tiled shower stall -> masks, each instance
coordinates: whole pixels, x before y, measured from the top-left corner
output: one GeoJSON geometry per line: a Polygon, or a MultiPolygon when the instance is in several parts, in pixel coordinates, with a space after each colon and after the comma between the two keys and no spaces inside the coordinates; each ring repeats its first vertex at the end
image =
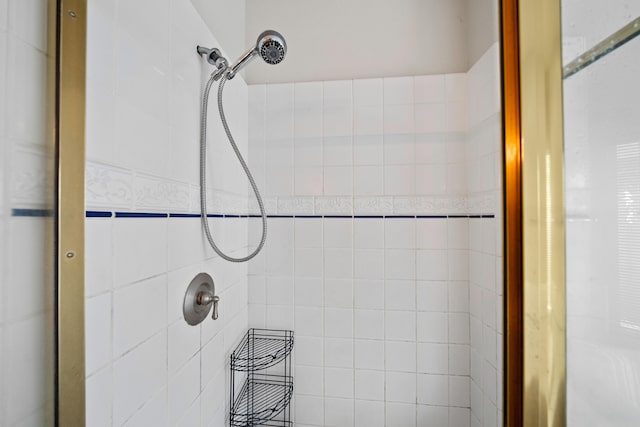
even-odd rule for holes
{"type": "MultiPolygon", "coordinates": [[[[501,424],[502,337],[501,134],[498,43],[491,43],[465,73],[249,85],[239,75],[226,86],[225,103],[231,127],[262,191],[269,216],[269,233],[264,252],[247,264],[229,264],[213,254],[203,236],[199,219],[198,174],[200,92],[212,68],[195,54],[195,45],[218,46],[216,29],[209,29],[189,0],[135,1],[90,0],[88,35],[86,226],[87,421],[89,425],[148,425],[221,426],[228,422],[229,353],[248,327],[289,328],[295,330],[293,414],[296,426],[492,426],[501,424]],[[187,283],[201,270],[212,274],[220,300],[220,318],[192,328],[182,318],[181,306],[187,283]]],[[[240,214],[258,212],[212,106],[210,110],[209,212],[227,217],[209,219],[224,248],[239,256],[254,247],[259,238],[259,219],[236,218],[240,214]]]]}

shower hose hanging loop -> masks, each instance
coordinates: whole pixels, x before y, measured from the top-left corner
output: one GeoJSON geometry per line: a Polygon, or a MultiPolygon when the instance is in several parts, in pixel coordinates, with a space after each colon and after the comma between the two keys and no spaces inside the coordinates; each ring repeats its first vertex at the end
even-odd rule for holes
{"type": "Polygon", "coordinates": [[[245,262],[255,257],[264,246],[267,234],[267,224],[265,211],[262,199],[250,171],[235,142],[228,125],[224,112],[222,98],[223,90],[226,82],[231,79],[243,68],[255,58],[259,56],[268,64],[278,64],[284,59],[287,49],[286,43],[283,36],[276,31],[266,30],[260,34],[255,44],[233,64],[229,66],[227,61],[222,55],[220,50],[216,48],[209,49],[197,45],[197,54],[206,57],[208,62],[216,67],[206,84],[203,95],[201,113],[200,158],[200,190],[201,216],[204,230],[208,241],[216,253],[225,260],[232,262],[245,262]],[[246,257],[240,258],[231,257],[220,250],[211,235],[208,221],[206,192],[207,188],[206,181],[206,140],[208,103],[209,95],[213,82],[220,80],[217,97],[219,114],[227,137],[248,179],[257,200],[262,220],[262,237],[256,249],[246,257]]]}
{"type": "Polygon", "coordinates": [[[227,261],[239,263],[248,261],[256,256],[264,246],[267,234],[267,220],[262,199],[253,177],[230,131],[224,112],[222,98],[224,86],[228,78],[228,68],[225,63],[223,66],[212,73],[205,87],[203,95],[201,113],[200,158],[200,193],[201,215],[202,222],[205,234],[210,245],[219,256],[227,261]],[[257,200],[262,220],[262,237],[256,249],[248,255],[240,258],[232,257],[224,253],[216,244],[212,236],[209,225],[208,220],[206,191],[207,187],[206,176],[206,150],[208,103],[210,90],[213,83],[220,78],[218,90],[218,109],[223,126],[228,139],[248,179],[257,200]]]}

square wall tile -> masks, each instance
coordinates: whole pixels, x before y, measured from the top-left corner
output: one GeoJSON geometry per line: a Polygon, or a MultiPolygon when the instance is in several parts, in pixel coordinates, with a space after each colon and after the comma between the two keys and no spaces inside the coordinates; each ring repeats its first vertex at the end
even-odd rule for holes
{"type": "MultiPolygon", "coordinates": [[[[384,250],[354,250],[354,277],[358,279],[369,279],[373,281],[382,279],[384,276],[384,250]]],[[[375,308],[373,307],[364,307],[367,308],[375,308]]],[[[372,295],[373,298],[376,295],[372,295]]]]}
{"type": "Polygon", "coordinates": [[[415,165],[393,165],[393,166],[384,166],[384,194],[390,196],[409,196],[415,194],[415,165]]]}
{"type": "Polygon", "coordinates": [[[411,249],[415,248],[416,242],[416,219],[393,218],[385,220],[385,248],[394,249],[411,249]]]}
{"type": "Polygon", "coordinates": [[[294,194],[298,196],[321,196],[323,193],[323,171],[322,167],[304,167],[298,168],[297,166],[294,170],[294,194]]]}
{"type": "Polygon", "coordinates": [[[416,342],[392,341],[385,341],[385,367],[386,371],[405,372],[416,372],[416,342]]]}
{"type": "Polygon", "coordinates": [[[87,296],[92,296],[111,289],[113,277],[113,246],[112,241],[113,231],[112,227],[113,221],[102,219],[86,219],[85,224],[85,292],[87,296]]]}
{"type": "Polygon", "coordinates": [[[296,394],[295,399],[295,419],[297,424],[304,425],[324,425],[324,407],[325,401],[323,397],[308,396],[296,394]]]}
{"type": "Polygon", "coordinates": [[[429,75],[427,76],[418,76],[414,77],[414,100],[416,104],[425,103],[445,103],[445,75],[429,75]]]}
{"type": "Polygon", "coordinates": [[[94,425],[98,427],[106,427],[112,425],[112,392],[113,380],[111,367],[108,367],[87,378],[86,381],[86,419],[87,425],[94,425]]]}
{"type": "Polygon", "coordinates": [[[315,396],[323,396],[324,390],[323,384],[324,380],[324,371],[322,367],[300,366],[296,366],[294,372],[296,380],[296,393],[315,396]]]}
{"type": "Polygon", "coordinates": [[[330,427],[340,427],[353,425],[354,421],[354,414],[353,399],[341,399],[325,398],[325,426],[330,427]]]}
{"type": "Polygon", "coordinates": [[[308,83],[294,83],[294,135],[296,139],[302,137],[318,137],[322,135],[322,82],[312,82],[308,83]]]}
{"type": "Polygon", "coordinates": [[[86,367],[86,372],[87,376],[93,373],[110,362],[112,353],[111,346],[112,328],[111,330],[112,319],[111,293],[106,293],[99,296],[86,299],[85,313],[86,367]]]}
{"type": "Polygon", "coordinates": [[[446,250],[418,250],[416,259],[417,269],[417,279],[427,281],[436,281],[447,280],[449,275],[448,266],[448,255],[446,250]]]}
{"type": "Polygon", "coordinates": [[[324,195],[329,196],[345,196],[353,194],[353,168],[348,166],[332,166],[324,168],[324,195]]]}
{"type": "Polygon", "coordinates": [[[384,136],[384,159],[385,165],[400,164],[413,164],[415,161],[415,143],[413,134],[403,135],[392,134],[384,136]]]}
{"type": "Polygon", "coordinates": [[[121,355],[149,338],[166,325],[167,321],[167,278],[163,275],[122,288],[116,291],[113,296],[113,348],[114,356],[121,355]],[[141,300],[146,302],[148,308],[143,311],[139,310],[141,300]]]}
{"type": "MultiPolygon", "coordinates": [[[[322,166],[323,162],[323,143],[321,137],[297,137],[294,141],[294,164],[296,168],[315,166],[322,166]]],[[[253,157],[254,150],[250,148],[251,153],[250,162],[253,157]]]]}
{"type": "Polygon", "coordinates": [[[325,354],[324,358],[326,367],[352,368],[354,364],[354,358],[353,354],[354,350],[354,343],[353,339],[325,338],[324,346],[325,354]]]}
{"type": "Polygon", "coordinates": [[[322,337],[324,332],[323,311],[322,307],[301,307],[299,306],[295,308],[295,322],[296,334],[301,336],[322,337]]]}
{"type": "Polygon", "coordinates": [[[294,252],[294,275],[297,277],[310,277],[321,278],[323,274],[323,257],[322,259],[323,252],[321,248],[296,248],[294,252]]]}
{"type": "Polygon", "coordinates": [[[395,279],[414,280],[416,277],[416,251],[409,249],[387,249],[385,252],[385,279],[395,279]]]}
{"type": "Polygon", "coordinates": [[[320,218],[296,218],[294,224],[295,248],[301,248],[305,247],[312,248],[321,248],[323,245],[323,220],[320,218]]]}
{"type": "Polygon", "coordinates": [[[401,134],[411,134],[422,128],[416,129],[416,120],[422,119],[422,116],[414,117],[415,112],[413,104],[403,104],[399,105],[385,105],[384,110],[384,135],[401,134]]]}
{"type": "Polygon", "coordinates": [[[353,155],[353,149],[352,138],[349,134],[348,136],[336,136],[323,138],[323,164],[326,166],[349,166],[353,164],[352,153],[353,155]]]}
{"type": "Polygon", "coordinates": [[[455,424],[449,424],[449,411],[447,407],[437,406],[419,405],[417,411],[418,426],[432,426],[445,427],[449,426],[454,427],[458,426],[455,424]]]}
{"type": "Polygon", "coordinates": [[[419,374],[417,377],[417,400],[419,404],[447,406],[449,403],[449,377],[446,375],[441,375],[419,374]]]}
{"type": "Polygon", "coordinates": [[[351,108],[329,108],[325,107],[323,114],[323,134],[325,138],[330,137],[348,136],[353,134],[353,116],[351,108]]]}
{"type": "Polygon", "coordinates": [[[402,77],[384,78],[384,101],[385,105],[398,104],[412,104],[414,101],[414,79],[411,75],[410,77],[402,77]]]}
{"type": "Polygon", "coordinates": [[[385,224],[385,220],[376,218],[359,218],[354,220],[354,245],[356,248],[369,249],[384,248],[385,224]]]}
{"type": "MultiPolygon", "coordinates": [[[[385,335],[385,313],[380,310],[355,310],[355,328],[354,332],[356,338],[365,339],[384,339],[385,335]]],[[[402,332],[398,332],[398,336],[402,334],[402,332]]]]}
{"type": "Polygon", "coordinates": [[[326,278],[324,282],[324,295],[325,307],[330,308],[353,308],[353,279],[332,279],[326,278]]]}
{"type": "MultiPolygon", "coordinates": [[[[384,290],[384,280],[356,279],[354,282],[354,307],[357,309],[376,309],[380,310],[384,308],[385,291],[384,290]]],[[[357,251],[356,253],[356,260],[357,258],[357,251]]]]}
{"type": "Polygon", "coordinates": [[[355,196],[375,196],[383,194],[383,168],[380,166],[356,166],[354,169],[354,175],[353,192],[355,196]]]}
{"type": "Polygon", "coordinates": [[[385,410],[385,403],[382,401],[355,400],[355,427],[384,427],[385,423],[385,418],[384,414],[385,410]]]}
{"type": "Polygon", "coordinates": [[[457,407],[469,407],[470,403],[470,385],[468,376],[449,376],[449,405],[457,407]]]}
{"type": "Polygon", "coordinates": [[[416,375],[412,373],[394,372],[386,372],[385,377],[385,398],[387,402],[393,402],[416,403],[416,375]]]}
{"type": "Polygon", "coordinates": [[[386,427],[409,427],[416,426],[416,407],[415,403],[406,403],[389,402],[385,403],[386,427]]]}
{"type": "Polygon", "coordinates": [[[416,283],[412,280],[388,280],[385,281],[385,306],[386,310],[401,310],[412,311],[416,309],[416,283]]]}
{"type": "Polygon", "coordinates": [[[324,372],[325,392],[325,396],[331,397],[353,398],[354,380],[354,371],[351,369],[329,368],[325,368],[324,372]]]}
{"type": "Polygon", "coordinates": [[[352,80],[340,80],[338,81],[327,81],[323,82],[323,104],[325,108],[351,108],[352,102],[352,80]]]}
{"type": "Polygon", "coordinates": [[[417,287],[417,295],[416,302],[418,311],[423,311],[446,312],[449,306],[448,285],[446,281],[418,281],[416,285],[417,287]]]}
{"type": "Polygon", "coordinates": [[[417,369],[419,373],[437,374],[446,375],[449,373],[449,349],[447,344],[423,343],[418,343],[417,348],[417,369]]]}
{"type": "Polygon", "coordinates": [[[419,342],[442,343],[447,343],[449,339],[448,329],[449,327],[447,313],[427,312],[417,312],[417,339],[419,342]]]}
{"type": "Polygon", "coordinates": [[[416,313],[409,312],[387,311],[385,314],[385,337],[387,340],[410,341],[415,341],[416,337],[416,313]]]}
{"type": "Polygon", "coordinates": [[[443,104],[416,104],[414,109],[415,117],[415,134],[421,134],[440,133],[446,131],[446,106],[443,104]]]}
{"type": "MultiPolygon", "coordinates": [[[[417,247],[421,249],[442,249],[447,247],[447,219],[443,218],[418,218],[416,225],[416,239],[417,247]]],[[[420,259],[420,254],[418,254],[418,259],[420,259]]]]}
{"type": "Polygon", "coordinates": [[[167,256],[166,252],[167,242],[167,220],[159,218],[146,219],[128,218],[114,220],[114,277],[116,285],[121,285],[156,275],[167,270],[167,256]]]}
{"type": "Polygon", "coordinates": [[[370,340],[356,339],[354,344],[355,348],[355,365],[356,369],[376,370],[380,371],[384,370],[385,359],[384,345],[386,344],[381,340],[370,340]]]}
{"type": "Polygon", "coordinates": [[[383,135],[381,133],[376,135],[355,135],[353,138],[353,161],[354,165],[358,165],[383,166],[383,135]]]}
{"type": "Polygon", "coordinates": [[[349,218],[332,218],[330,219],[325,219],[324,224],[324,248],[351,248],[353,245],[353,220],[349,218]]]}
{"type": "Polygon", "coordinates": [[[324,310],[325,322],[325,337],[344,338],[351,338],[354,336],[353,327],[353,316],[354,318],[353,310],[336,308],[327,308],[324,310]]]}
{"type": "Polygon", "coordinates": [[[381,371],[358,370],[355,371],[355,399],[375,400],[382,401],[385,399],[385,373],[381,371]]]}
{"type": "Polygon", "coordinates": [[[383,109],[382,105],[376,105],[372,106],[356,106],[353,113],[353,135],[383,135],[383,109]]]}
{"type": "Polygon", "coordinates": [[[141,405],[155,394],[167,382],[166,363],[166,342],[167,338],[166,333],[160,333],[136,348],[134,351],[128,353],[114,363],[113,370],[113,388],[114,392],[113,407],[113,422],[120,425],[133,414],[141,405]]]}
{"type": "Polygon", "coordinates": [[[301,365],[323,367],[324,361],[324,356],[323,345],[324,339],[319,337],[312,337],[296,336],[295,341],[296,348],[295,357],[295,361],[296,365],[301,365]]]}
{"type": "Polygon", "coordinates": [[[353,102],[354,106],[374,106],[383,104],[383,79],[357,79],[353,81],[353,102]]]}
{"type": "Polygon", "coordinates": [[[296,276],[294,282],[294,294],[296,306],[309,306],[322,307],[324,302],[323,278],[309,278],[296,276]]]}
{"type": "Polygon", "coordinates": [[[325,261],[324,266],[324,273],[326,278],[352,278],[352,259],[353,253],[351,249],[343,249],[337,248],[335,249],[324,249],[324,256],[325,261]]]}

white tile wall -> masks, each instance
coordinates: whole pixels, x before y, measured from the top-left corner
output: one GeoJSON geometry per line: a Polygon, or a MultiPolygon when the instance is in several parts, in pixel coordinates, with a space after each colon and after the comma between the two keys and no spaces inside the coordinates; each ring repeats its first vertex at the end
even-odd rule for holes
{"type": "MultiPolygon", "coordinates": [[[[248,325],[248,265],[231,265],[216,257],[202,236],[200,218],[130,218],[114,217],[86,219],[86,239],[87,423],[91,425],[171,425],[198,426],[223,425],[228,411],[228,356],[248,325]],[[209,319],[199,326],[188,326],[182,317],[182,303],[187,285],[202,270],[213,276],[220,299],[220,318],[215,322],[209,319]]],[[[149,0],[138,2],[94,0],[89,3],[87,101],[87,210],[177,213],[199,211],[198,179],[200,90],[211,69],[195,52],[196,45],[219,46],[215,39],[188,0],[153,2],[149,0]],[[151,23],[143,31],[138,24],[142,21],[151,23]]],[[[210,106],[208,165],[208,206],[211,212],[241,213],[247,210],[247,183],[225,138],[213,101],[210,106]]],[[[248,88],[240,77],[226,85],[224,100],[228,119],[243,153],[248,155],[248,88]]],[[[212,232],[223,249],[237,256],[248,252],[248,225],[245,219],[210,220],[212,232]]],[[[280,294],[293,295],[293,283],[279,290],[280,294]]],[[[273,296],[262,292],[262,302],[272,301],[273,296]]]]}
{"type": "MultiPolygon", "coordinates": [[[[470,410],[472,425],[493,426],[502,424],[502,397],[502,374],[503,370],[502,361],[502,256],[501,209],[496,209],[496,217],[470,221],[468,231],[469,255],[468,259],[469,319],[470,358],[468,364],[460,369],[470,369],[470,410]]],[[[500,170],[496,166],[501,159],[501,127],[499,89],[499,72],[498,45],[494,44],[468,72],[469,92],[469,126],[467,150],[467,174],[468,190],[471,197],[482,197],[492,193],[497,201],[502,188],[500,170]]]]}
{"type": "MultiPolygon", "coordinates": [[[[494,388],[479,388],[480,395],[497,396],[499,339],[497,315],[487,316],[499,306],[496,268],[501,264],[494,218],[351,218],[354,213],[365,212],[379,215],[457,213],[496,213],[500,173],[486,168],[496,168],[499,149],[499,112],[468,111],[489,106],[468,102],[481,84],[496,77],[492,51],[468,74],[464,74],[251,86],[250,110],[256,112],[256,127],[250,120],[251,154],[255,151],[260,166],[267,170],[266,187],[280,214],[348,215],[344,218],[279,218],[270,220],[270,242],[262,259],[250,267],[250,324],[259,327],[269,325],[270,314],[291,306],[294,314],[288,321],[297,333],[295,423],[306,426],[345,425],[435,425],[468,426],[472,420],[473,393],[474,322],[479,311],[481,363],[486,356],[492,361],[494,388]],[[265,107],[274,96],[280,112],[293,121],[293,132],[278,137],[292,138],[294,143],[273,141],[264,125],[265,107]],[[476,282],[487,288],[486,297],[474,300],[476,282]],[[280,188],[269,186],[271,170],[277,171],[280,188]],[[493,344],[494,352],[482,349],[493,344]]],[[[491,401],[498,412],[498,398],[491,401]]]]}

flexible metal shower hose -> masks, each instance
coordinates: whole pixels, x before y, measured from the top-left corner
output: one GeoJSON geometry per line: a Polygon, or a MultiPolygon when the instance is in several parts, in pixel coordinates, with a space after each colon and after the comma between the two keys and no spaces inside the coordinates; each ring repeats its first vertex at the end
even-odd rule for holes
{"type": "Polygon", "coordinates": [[[259,191],[247,165],[236,144],[229,128],[224,112],[222,100],[222,95],[224,86],[227,80],[227,73],[223,72],[219,85],[217,98],[220,117],[228,139],[246,175],[256,197],[260,210],[262,221],[262,237],[256,249],[250,254],[245,257],[239,258],[232,257],[224,253],[216,244],[211,234],[208,221],[206,193],[206,146],[207,116],[209,93],[212,85],[215,80],[217,73],[213,72],[204,89],[201,112],[200,158],[200,196],[202,224],[208,241],[211,246],[218,255],[227,261],[239,263],[248,261],[256,256],[264,246],[267,234],[267,221],[264,206],[259,191]]]}

